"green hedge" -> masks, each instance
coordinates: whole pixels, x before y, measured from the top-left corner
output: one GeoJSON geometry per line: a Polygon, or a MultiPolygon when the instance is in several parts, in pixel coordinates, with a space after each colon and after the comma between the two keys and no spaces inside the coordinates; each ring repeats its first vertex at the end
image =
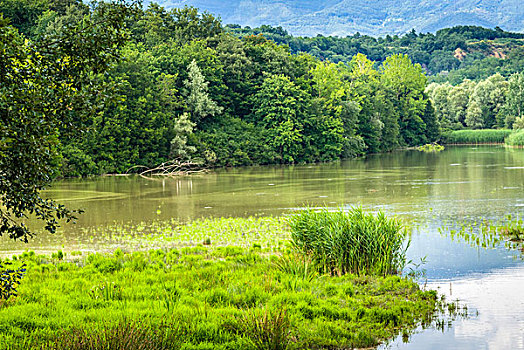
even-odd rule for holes
{"type": "Polygon", "coordinates": [[[473,144],[496,143],[504,143],[506,137],[508,137],[512,132],[512,130],[504,129],[495,130],[491,129],[483,129],[479,130],[462,130],[447,132],[442,135],[442,143],[447,144],[473,144]]]}

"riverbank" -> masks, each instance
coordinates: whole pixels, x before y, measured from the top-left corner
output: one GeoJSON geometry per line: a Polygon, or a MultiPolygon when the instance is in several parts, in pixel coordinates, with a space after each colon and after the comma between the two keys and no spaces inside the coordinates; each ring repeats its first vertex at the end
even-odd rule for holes
{"type": "Polygon", "coordinates": [[[288,253],[272,254],[256,246],[250,249],[231,246],[216,247],[202,246],[128,253],[118,250],[111,254],[94,254],[67,257],[67,262],[60,253],[52,257],[26,253],[13,259],[15,264],[26,263],[27,272],[18,288],[19,296],[0,303],[0,349],[54,348],[82,348],[81,343],[96,343],[127,342],[126,349],[143,348],[143,340],[148,339],[147,349],[263,349],[280,344],[280,349],[327,348],[336,349],[373,347],[398,334],[407,334],[420,323],[429,324],[440,304],[434,291],[424,291],[410,279],[398,276],[378,277],[348,275],[341,277],[322,275],[308,269],[307,262],[295,261],[288,253]]]}

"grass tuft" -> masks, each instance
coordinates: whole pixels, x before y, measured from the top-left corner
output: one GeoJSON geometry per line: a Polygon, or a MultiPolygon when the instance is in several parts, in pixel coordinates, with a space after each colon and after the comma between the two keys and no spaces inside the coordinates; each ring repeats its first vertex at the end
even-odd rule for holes
{"type": "Polygon", "coordinates": [[[287,312],[285,309],[281,309],[274,311],[268,311],[267,309],[262,312],[258,312],[247,310],[241,322],[244,334],[249,338],[256,350],[286,350],[291,340],[290,336],[291,334],[290,329],[291,323],[287,312]]]}
{"type": "Polygon", "coordinates": [[[397,218],[388,219],[381,211],[375,216],[370,213],[366,213],[359,207],[345,211],[341,209],[332,213],[326,209],[318,210],[309,209],[290,217],[289,222],[293,242],[299,251],[311,256],[324,272],[332,275],[357,274],[384,275],[399,273],[405,265],[406,261],[405,254],[410,242],[406,240],[406,230],[397,218]]]}

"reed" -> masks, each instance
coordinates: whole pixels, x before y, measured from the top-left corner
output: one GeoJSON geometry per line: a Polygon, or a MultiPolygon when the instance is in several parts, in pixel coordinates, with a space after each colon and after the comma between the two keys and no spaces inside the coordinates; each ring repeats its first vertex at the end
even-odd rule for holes
{"type": "Polygon", "coordinates": [[[349,273],[360,275],[384,275],[400,273],[406,262],[406,252],[410,241],[406,241],[406,230],[397,218],[388,218],[380,211],[376,216],[370,213],[366,213],[359,207],[346,211],[341,209],[331,212],[326,209],[318,210],[308,209],[290,217],[289,222],[293,242],[299,251],[311,256],[316,263],[323,269],[322,273],[328,273],[332,275],[343,275],[349,273]]]}
{"type": "Polygon", "coordinates": [[[447,144],[503,144],[505,140],[512,132],[512,130],[506,129],[500,129],[496,130],[490,129],[482,129],[480,130],[460,130],[448,132],[443,134],[441,139],[442,143],[447,144]]]}

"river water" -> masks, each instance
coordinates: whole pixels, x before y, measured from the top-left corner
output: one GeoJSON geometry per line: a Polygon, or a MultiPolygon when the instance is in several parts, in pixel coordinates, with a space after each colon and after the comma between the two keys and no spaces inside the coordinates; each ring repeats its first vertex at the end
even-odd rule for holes
{"type": "Polygon", "coordinates": [[[27,245],[1,239],[0,255],[31,249],[41,251],[96,249],[104,246],[103,238],[89,236],[90,229],[118,224],[147,225],[154,221],[176,218],[183,222],[202,217],[224,217],[281,215],[305,206],[347,207],[361,204],[365,209],[399,215],[414,226],[408,256],[415,262],[425,258],[423,283],[468,307],[469,317],[457,319],[442,329],[418,329],[406,342],[400,337],[380,349],[524,349],[524,262],[520,251],[507,249],[503,244],[487,249],[473,246],[459,239],[453,239],[438,229],[454,223],[504,219],[508,215],[522,218],[524,214],[524,149],[480,146],[476,147],[454,147],[437,154],[429,154],[416,151],[404,151],[327,164],[291,166],[273,166],[224,169],[189,177],[149,180],[138,177],[103,177],[86,180],[69,180],[56,183],[46,194],[70,207],[85,209],[76,225],[65,225],[57,235],[39,234],[27,245]]]}

